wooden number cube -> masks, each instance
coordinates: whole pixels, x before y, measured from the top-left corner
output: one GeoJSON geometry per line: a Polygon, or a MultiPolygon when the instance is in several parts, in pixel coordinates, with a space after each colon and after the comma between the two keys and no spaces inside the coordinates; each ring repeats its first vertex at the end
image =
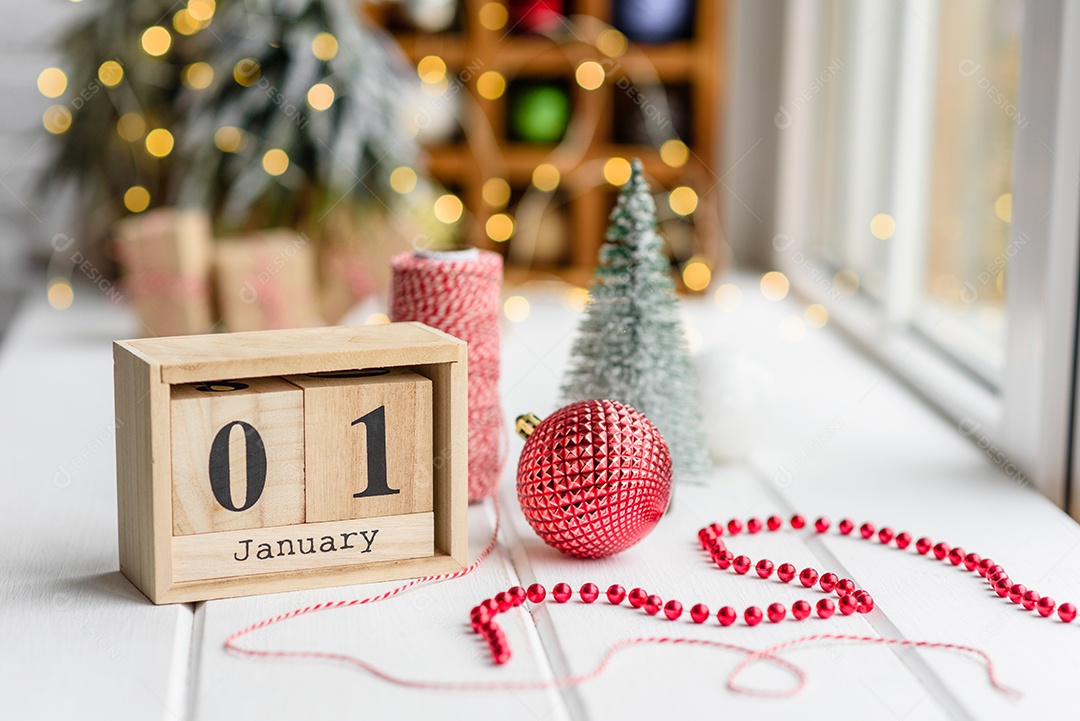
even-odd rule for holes
{"type": "Polygon", "coordinates": [[[467,356],[464,342],[415,322],[381,326],[318,328],[120,341],[114,345],[120,570],[155,603],[178,602],[449,573],[463,569],[467,559],[467,356]]]}
{"type": "Polygon", "coordinates": [[[301,523],[305,522],[304,415],[303,391],[281,379],[264,378],[174,385],[171,392],[172,478],[172,524],[174,536],[301,523]]]}
{"type": "Polygon", "coordinates": [[[426,512],[432,510],[432,381],[409,370],[383,368],[291,376],[287,380],[304,390],[305,471],[307,479],[307,521],[327,521],[426,512]]]}

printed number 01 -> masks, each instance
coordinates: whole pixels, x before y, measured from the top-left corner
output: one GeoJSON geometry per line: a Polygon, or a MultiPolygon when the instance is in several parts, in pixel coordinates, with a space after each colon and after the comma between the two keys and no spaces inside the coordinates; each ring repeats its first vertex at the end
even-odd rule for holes
{"type": "MultiPolygon", "coordinates": [[[[264,443],[257,429],[244,421],[233,421],[222,427],[213,439],[209,459],[209,475],[213,494],[218,503],[228,511],[241,512],[250,509],[260,498],[265,486],[267,471],[267,463],[264,443]],[[229,445],[233,427],[239,427],[244,431],[246,464],[246,492],[244,504],[238,508],[232,501],[229,445]]],[[[385,407],[381,406],[354,421],[351,425],[364,424],[366,431],[368,479],[367,488],[352,497],[363,498],[398,494],[401,490],[389,488],[387,477],[385,429],[385,407]]]]}

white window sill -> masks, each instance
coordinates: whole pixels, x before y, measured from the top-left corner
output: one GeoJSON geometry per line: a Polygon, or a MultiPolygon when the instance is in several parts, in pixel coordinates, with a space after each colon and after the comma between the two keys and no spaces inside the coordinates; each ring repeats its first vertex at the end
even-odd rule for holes
{"type": "MultiPolygon", "coordinates": [[[[437,709],[447,718],[534,715],[555,718],[692,718],[720,703],[727,714],[835,718],[839,707],[869,718],[1060,718],[1074,705],[1073,680],[1080,656],[1073,629],[1022,610],[990,594],[980,578],[951,566],[854,538],[785,532],[731,540],[733,551],[847,575],[874,595],[878,608],[869,615],[733,628],[662,621],[628,609],[573,603],[508,614],[505,627],[515,655],[509,667],[491,668],[463,630],[470,606],[515,582],[639,585],[666,598],[738,607],[819,596],[804,589],[718,571],[696,550],[696,529],[712,521],[795,512],[883,524],[990,555],[1024,583],[1063,601],[1080,602],[1080,528],[1041,495],[1012,481],[990,457],[872,360],[857,352],[828,326],[791,343],[780,335],[780,322],[804,310],[794,299],[773,303],[761,298],[754,279],[743,279],[743,307],[725,314],[708,299],[686,302],[686,316],[706,348],[721,346],[754,358],[773,375],[771,412],[764,435],[745,461],[720,465],[708,485],[677,487],[674,509],[645,541],[623,554],[598,562],[575,562],[548,549],[527,529],[517,509],[512,477],[521,441],[512,438],[501,495],[506,526],[500,550],[472,576],[370,606],[316,614],[253,640],[268,647],[331,649],[360,655],[384,668],[417,678],[492,680],[539,678],[591,669],[613,641],[635,635],[672,635],[719,640],[759,648],[810,633],[844,633],[969,644],[990,654],[1001,681],[1026,693],[1015,702],[992,691],[980,666],[948,653],[844,645],[793,650],[787,657],[808,673],[807,689],[793,700],[767,700],[731,694],[722,685],[738,656],[699,648],[645,648],[629,651],[596,681],[561,691],[473,694],[410,691],[323,664],[241,662],[220,650],[224,636],[253,621],[312,601],[368,595],[370,586],[153,608],[116,571],[110,341],[135,327],[125,310],[83,299],[63,314],[36,300],[26,304],[0,350],[0,453],[7,474],[0,488],[0,543],[6,548],[0,633],[10,716],[156,718],[169,716],[274,718],[354,716],[359,702],[372,717],[419,715],[437,709]]],[[[523,411],[550,414],[578,317],[568,311],[560,295],[525,291],[533,310],[523,323],[504,325],[503,406],[508,419],[523,411]]],[[[491,532],[492,509],[484,504],[470,509],[471,555],[475,556],[491,532]]],[[[791,679],[763,668],[749,673],[749,683],[788,689],[791,679]]]]}

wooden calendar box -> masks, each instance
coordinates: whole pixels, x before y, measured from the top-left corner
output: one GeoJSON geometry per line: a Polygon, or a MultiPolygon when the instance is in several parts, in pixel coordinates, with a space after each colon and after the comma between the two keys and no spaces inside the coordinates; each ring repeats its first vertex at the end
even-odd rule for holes
{"type": "Polygon", "coordinates": [[[376,326],[320,328],[133,340],[114,343],[120,568],[154,603],[172,603],[414,577],[461,570],[467,559],[467,365],[466,343],[417,322],[376,326]]]}

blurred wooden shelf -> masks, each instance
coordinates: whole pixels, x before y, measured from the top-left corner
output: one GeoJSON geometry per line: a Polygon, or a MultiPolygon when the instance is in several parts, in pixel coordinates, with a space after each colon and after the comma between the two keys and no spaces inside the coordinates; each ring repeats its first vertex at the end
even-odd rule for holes
{"type": "Polygon", "coordinates": [[[521,286],[529,283],[544,282],[561,282],[576,286],[583,287],[587,286],[593,274],[592,268],[578,266],[560,267],[525,267],[515,266],[511,264],[506,267],[504,274],[504,281],[511,286],[521,286]]]}
{"type": "Polygon", "coordinates": [[[395,38],[408,58],[415,64],[424,57],[430,55],[436,55],[442,58],[452,70],[460,68],[464,61],[466,43],[464,38],[459,35],[449,34],[415,33],[396,34],[395,38]]]}
{"type": "MultiPolygon", "coordinates": [[[[602,21],[581,23],[582,32],[568,32],[560,38],[487,29],[479,21],[480,9],[490,0],[462,0],[459,29],[441,34],[391,30],[412,63],[432,54],[444,59],[450,75],[457,77],[471,93],[462,107],[462,137],[427,149],[427,169],[436,180],[458,191],[469,211],[461,231],[467,243],[508,254],[507,278],[513,282],[547,277],[584,285],[591,276],[617,188],[604,181],[603,164],[612,157],[640,158],[657,194],[680,184],[692,187],[700,197],[693,219],[695,238],[692,255],[705,257],[715,270],[720,261],[718,175],[712,168],[717,161],[724,97],[726,0],[696,0],[692,36],[661,44],[631,44],[619,57],[605,56],[591,39],[612,20],[612,0],[579,0],[573,3],[573,13],[602,21]],[[486,223],[493,213],[517,211],[512,200],[510,210],[489,206],[483,201],[482,186],[493,177],[507,180],[515,199],[529,186],[535,168],[545,162],[560,170],[560,208],[567,224],[561,262],[544,267],[515,268],[514,236],[507,242],[495,242],[486,232],[486,223]],[[619,143],[613,134],[616,102],[638,104],[641,89],[658,85],[676,89],[687,96],[686,141],[690,151],[689,160],[679,168],[666,164],[655,146],[619,143]],[[566,138],[559,144],[528,144],[509,137],[506,119],[514,81],[557,81],[570,93],[571,119],[566,138]],[[590,91],[577,86],[575,69],[586,60],[597,61],[606,72],[603,87],[590,91]],[[486,99],[477,92],[477,79],[487,71],[496,71],[506,79],[507,89],[499,98],[486,99]]],[[[670,137],[679,137],[671,127],[661,128],[670,137]]],[[[375,21],[386,21],[385,13],[374,12],[375,21]]]]}

